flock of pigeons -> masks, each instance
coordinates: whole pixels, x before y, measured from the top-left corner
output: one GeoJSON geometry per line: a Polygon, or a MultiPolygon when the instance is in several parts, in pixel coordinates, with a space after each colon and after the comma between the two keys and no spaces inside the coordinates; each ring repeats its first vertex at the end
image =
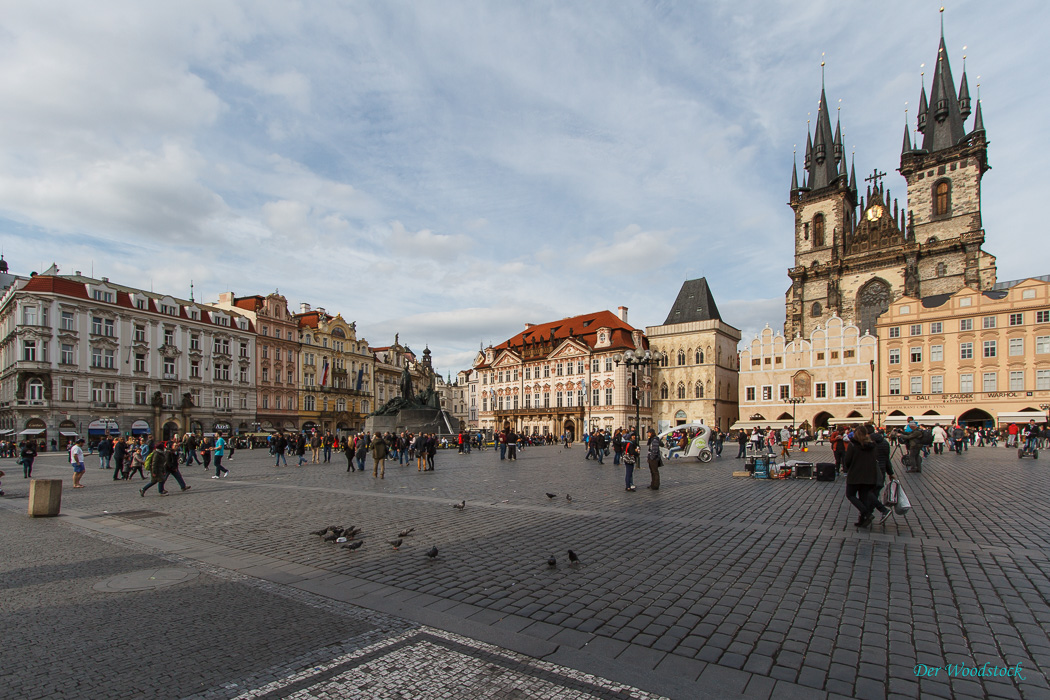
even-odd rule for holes
{"type": "MultiPolygon", "coordinates": [[[[363,540],[358,539],[361,529],[353,525],[346,527],[331,525],[325,528],[309,533],[320,538],[323,542],[341,544],[341,548],[350,551],[359,550],[364,544],[363,540]]],[[[392,547],[394,551],[398,551],[406,538],[416,529],[412,527],[400,531],[397,535],[397,539],[388,542],[392,547]]],[[[567,553],[571,565],[578,565],[580,560],[577,554],[570,549],[567,553]]],[[[431,560],[435,559],[439,553],[437,546],[433,546],[424,554],[431,560]]],[[[552,554],[547,561],[548,567],[552,569],[557,568],[557,559],[552,554]]],[[[461,503],[451,505],[454,509],[463,511],[466,506],[466,501],[461,499],[461,503]]],[[[546,492],[546,496],[552,500],[557,498],[557,494],[546,492]]],[[[569,503],[573,502],[572,495],[566,494],[565,498],[569,503]]]]}

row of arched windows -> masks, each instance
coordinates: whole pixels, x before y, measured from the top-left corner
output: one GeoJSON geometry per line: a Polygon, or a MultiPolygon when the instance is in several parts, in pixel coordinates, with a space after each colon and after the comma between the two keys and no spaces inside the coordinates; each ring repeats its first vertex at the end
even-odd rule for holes
{"type": "MultiPolygon", "coordinates": [[[[704,385],[701,381],[697,381],[693,388],[693,398],[704,398],[705,394],[705,389],[704,385]]],[[[676,394],[678,399],[683,399],[687,398],[687,388],[684,382],[679,382],[676,388],[676,394]]],[[[662,383],[660,389],[660,399],[669,399],[669,387],[666,383],[662,383]]]]}
{"type": "MultiPolygon", "coordinates": [[[[705,354],[703,350],[699,349],[694,351],[690,350],[688,353],[684,350],[678,350],[676,358],[676,366],[683,366],[687,364],[687,359],[691,358],[694,364],[703,364],[705,361],[705,354]]],[[[669,359],[668,354],[665,354],[660,366],[665,367],[669,365],[669,359]]]]}

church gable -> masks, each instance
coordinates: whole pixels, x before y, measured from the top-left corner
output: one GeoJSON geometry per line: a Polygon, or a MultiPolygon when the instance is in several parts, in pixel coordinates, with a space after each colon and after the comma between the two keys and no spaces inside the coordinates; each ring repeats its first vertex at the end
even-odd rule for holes
{"type": "Polygon", "coordinates": [[[891,213],[882,187],[876,187],[869,195],[866,205],[862,204],[863,213],[854,233],[846,238],[845,251],[847,256],[882,250],[899,250],[906,240],[895,218],[899,211],[895,200],[893,215],[891,213]]]}

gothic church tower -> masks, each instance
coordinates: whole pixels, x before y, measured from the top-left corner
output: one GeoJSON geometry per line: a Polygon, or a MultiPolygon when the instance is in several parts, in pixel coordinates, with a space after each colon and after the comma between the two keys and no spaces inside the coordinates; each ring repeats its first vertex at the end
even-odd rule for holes
{"type": "Polygon", "coordinates": [[[797,169],[793,170],[789,204],[795,212],[795,261],[789,272],[792,284],[786,293],[785,336],[806,335],[834,314],[858,325],[862,331],[874,331],[876,318],[896,299],[903,295],[918,297],[954,292],[965,286],[989,290],[995,282],[995,258],[981,249],[985,238],[981,220],[980,181],[987,166],[987,144],[979,100],[972,129],[967,133],[964,123],[970,114],[970,98],[965,71],[956,93],[942,33],[929,102],[923,85],[917,127],[923,135],[922,147],[913,146],[906,125],[900,170],[907,183],[907,204],[902,208],[881,181],[886,173],[873,172],[863,197],[859,196],[853,166],[847,178],[839,124],[832,137],[829,112],[823,85],[814,134],[808,134],[802,184],[798,180],[797,169]]]}

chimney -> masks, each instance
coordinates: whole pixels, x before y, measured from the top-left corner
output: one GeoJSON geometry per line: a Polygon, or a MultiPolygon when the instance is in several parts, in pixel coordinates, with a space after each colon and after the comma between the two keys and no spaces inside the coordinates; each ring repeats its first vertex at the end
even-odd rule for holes
{"type": "Polygon", "coordinates": [[[311,308],[310,304],[301,301],[300,306],[300,311],[301,313],[305,313],[310,312],[311,308]]]}
{"type": "Polygon", "coordinates": [[[233,292],[224,292],[220,293],[218,298],[219,304],[227,304],[232,306],[234,302],[234,296],[233,292]]]}
{"type": "Polygon", "coordinates": [[[525,329],[527,330],[535,325],[535,324],[528,322],[526,322],[525,325],[525,329]]]}
{"type": "Polygon", "coordinates": [[[102,277],[101,280],[102,282],[107,283],[109,282],[109,278],[107,277],[102,277]]]}
{"type": "Polygon", "coordinates": [[[628,307],[624,306],[619,306],[618,309],[617,314],[621,321],[627,324],[628,320],[628,307]]]}
{"type": "Polygon", "coordinates": [[[317,311],[322,315],[326,315],[326,311],[324,307],[317,307],[317,311]]]}
{"type": "Polygon", "coordinates": [[[78,270],[76,271],[75,272],[75,276],[79,277],[82,276],[82,272],[78,270]]]}

